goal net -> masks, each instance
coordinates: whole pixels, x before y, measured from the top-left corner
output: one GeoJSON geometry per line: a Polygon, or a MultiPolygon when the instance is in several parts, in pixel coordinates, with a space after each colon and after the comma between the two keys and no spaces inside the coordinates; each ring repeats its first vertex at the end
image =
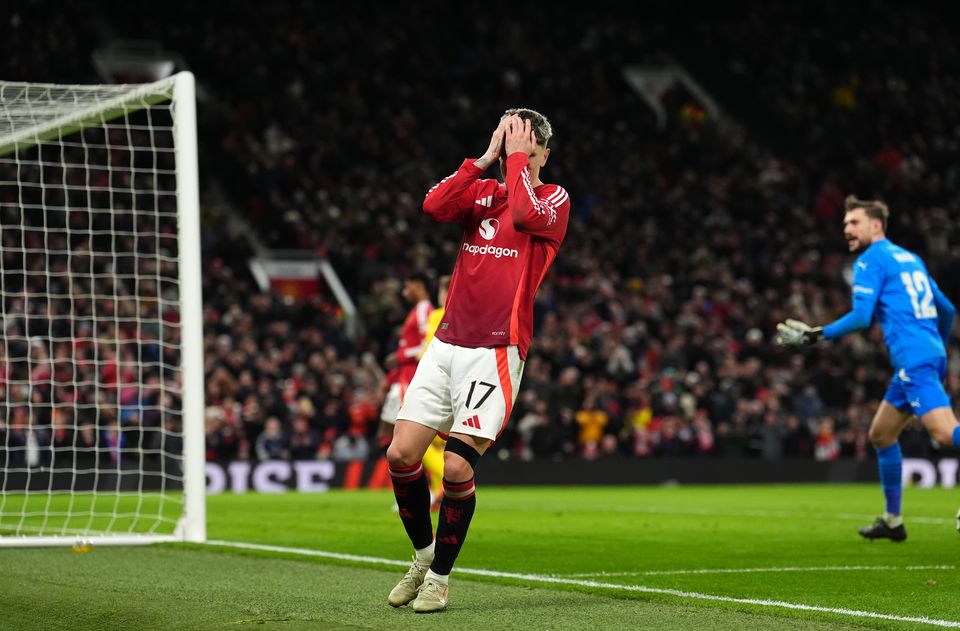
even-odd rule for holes
{"type": "Polygon", "coordinates": [[[152,84],[79,86],[0,82],[0,410],[0,545],[134,544],[168,540],[205,541],[203,386],[199,227],[194,79],[188,72],[152,84]]]}

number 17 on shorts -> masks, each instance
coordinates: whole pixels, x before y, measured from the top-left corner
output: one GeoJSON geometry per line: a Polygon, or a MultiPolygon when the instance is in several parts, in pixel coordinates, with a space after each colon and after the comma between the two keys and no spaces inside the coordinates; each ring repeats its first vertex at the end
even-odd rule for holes
{"type": "Polygon", "coordinates": [[[507,422],[519,389],[524,362],[520,359],[517,346],[473,348],[455,346],[434,338],[421,360],[398,417],[425,425],[444,433],[460,433],[493,440],[501,433],[507,422]]]}

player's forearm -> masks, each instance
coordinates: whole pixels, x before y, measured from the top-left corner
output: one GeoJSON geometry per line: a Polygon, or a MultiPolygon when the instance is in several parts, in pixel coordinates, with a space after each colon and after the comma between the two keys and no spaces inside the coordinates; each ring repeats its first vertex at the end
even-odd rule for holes
{"type": "Polygon", "coordinates": [[[535,194],[529,177],[528,160],[527,156],[519,151],[507,157],[507,176],[508,204],[515,229],[521,229],[528,226],[541,216],[539,201],[535,194]]]}
{"type": "Polygon", "coordinates": [[[454,221],[460,219],[464,211],[462,199],[471,186],[483,172],[472,160],[466,159],[457,171],[441,181],[429,190],[423,202],[423,211],[437,221],[454,221]]]}
{"type": "Polygon", "coordinates": [[[851,311],[839,319],[823,328],[824,338],[832,340],[869,327],[872,321],[876,304],[876,292],[857,291],[855,286],[853,298],[853,307],[851,311]]]}
{"type": "Polygon", "coordinates": [[[489,157],[484,155],[474,161],[473,165],[482,171],[486,171],[494,162],[494,158],[489,157]]]}
{"type": "Polygon", "coordinates": [[[952,332],[956,315],[956,308],[948,301],[942,305],[938,305],[938,330],[946,348],[948,346],[952,332]]]}
{"type": "Polygon", "coordinates": [[[832,323],[823,328],[823,335],[825,339],[831,340],[839,338],[859,330],[867,328],[870,324],[872,318],[869,313],[862,310],[855,309],[832,323]]]}

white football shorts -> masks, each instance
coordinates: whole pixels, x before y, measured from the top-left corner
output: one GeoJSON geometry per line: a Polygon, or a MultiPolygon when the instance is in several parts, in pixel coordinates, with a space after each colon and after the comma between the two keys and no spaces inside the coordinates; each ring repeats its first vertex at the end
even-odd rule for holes
{"type": "Polygon", "coordinates": [[[397,419],[397,415],[401,407],[402,399],[402,390],[399,383],[393,383],[390,387],[384,401],[381,411],[381,420],[387,424],[394,425],[397,419]]]}
{"type": "Polygon", "coordinates": [[[448,344],[434,337],[420,361],[414,377],[407,390],[397,418],[422,424],[444,434],[461,433],[495,441],[505,426],[517,396],[524,364],[516,346],[470,348],[448,344]]]}

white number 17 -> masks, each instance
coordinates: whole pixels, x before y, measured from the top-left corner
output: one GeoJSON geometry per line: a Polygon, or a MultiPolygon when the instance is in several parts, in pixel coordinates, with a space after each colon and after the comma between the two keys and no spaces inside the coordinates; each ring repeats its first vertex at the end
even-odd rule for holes
{"type": "Polygon", "coordinates": [[[901,278],[912,304],[916,318],[921,319],[925,319],[936,318],[938,315],[936,306],[932,304],[934,296],[931,285],[926,275],[920,271],[914,271],[912,275],[908,272],[901,272],[901,278]]]}

